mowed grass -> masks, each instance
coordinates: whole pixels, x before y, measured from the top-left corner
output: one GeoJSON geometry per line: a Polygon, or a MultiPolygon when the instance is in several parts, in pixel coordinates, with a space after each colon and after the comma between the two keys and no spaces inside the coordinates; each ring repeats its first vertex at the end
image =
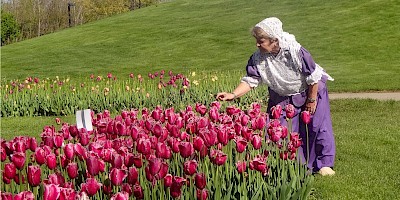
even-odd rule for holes
{"type": "MultiPolygon", "coordinates": [[[[398,190],[400,186],[400,177],[398,153],[400,150],[398,143],[398,138],[400,123],[400,102],[392,101],[360,100],[331,100],[331,106],[333,123],[337,149],[336,166],[335,164],[336,175],[332,177],[326,177],[316,176],[315,189],[311,199],[330,199],[334,200],[343,199],[399,199],[400,197],[398,190]]],[[[55,117],[19,117],[15,118],[2,118],[2,138],[11,139],[15,136],[20,135],[26,135],[38,137],[41,132],[43,127],[47,125],[54,125],[58,131],[60,126],[55,124],[55,117]]],[[[61,121],[75,124],[75,116],[61,117],[61,121]]]]}
{"type": "Polygon", "coordinates": [[[176,0],[160,4],[58,32],[6,46],[1,48],[1,77],[9,79],[18,78],[22,79],[28,76],[48,77],[61,76],[79,77],[110,72],[114,74],[127,76],[131,72],[144,74],[162,69],[184,72],[192,69],[209,71],[214,70],[224,73],[234,70],[244,70],[249,57],[256,48],[254,39],[250,36],[249,29],[262,19],[272,16],[277,16],[283,21],[285,30],[295,35],[300,43],[311,52],[317,62],[327,70],[335,79],[330,91],[342,92],[351,91],[400,90],[400,56],[399,52],[400,44],[400,2],[391,0],[364,1],[360,0],[348,1],[336,0],[325,2],[315,0],[299,1],[284,0],[280,1],[248,0],[250,1],[229,0],[197,1],[193,0],[176,0]]]}

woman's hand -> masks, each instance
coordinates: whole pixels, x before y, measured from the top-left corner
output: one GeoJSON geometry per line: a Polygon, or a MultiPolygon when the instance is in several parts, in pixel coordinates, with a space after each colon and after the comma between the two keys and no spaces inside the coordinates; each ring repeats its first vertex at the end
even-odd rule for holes
{"type": "Polygon", "coordinates": [[[305,106],[305,110],[311,112],[309,113],[313,115],[314,114],[316,110],[317,102],[315,101],[313,102],[307,102],[305,106]]]}
{"type": "Polygon", "coordinates": [[[235,99],[236,97],[236,95],[232,93],[222,92],[220,93],[218,93],[216,97],[217,100],[226,101],[231,101],[235,99]]]}

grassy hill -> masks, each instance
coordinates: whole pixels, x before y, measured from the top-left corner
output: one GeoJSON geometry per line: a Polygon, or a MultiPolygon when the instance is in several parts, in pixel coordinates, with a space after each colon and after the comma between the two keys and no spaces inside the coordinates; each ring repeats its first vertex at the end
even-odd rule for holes
{"type": "Polygon", "coordinates": [[[22,78],[29,76],[49,77],[60,76],[79,77],[110,72],[116,75],[125,76],[131,72],[144,74],[162,69],[185,72],[187,70],[217,70],[224,73],[228,70],[243,70],[248,58],[255,49],[255,41],[249,33],[250,28],[263,19],[270,16],[278,16],[283,22],[285,31],[295,34],[298,41],[311,52],[315,60],[335,78],[335,82],[331,83],[331,90],[338,91],[400,90],[400,53],[400,13],[400,2],[387,0],[367,1],[360,0],[350,1],[336,0],[322,3],[316,0],[298,1],[285,0],[279,1],[249,0],[250,1],[229,0],[197,1],[193,0],[177,0],[160,4],[58,32],[6,46],[1,48],[1,77],[9,79],[22,78]]]}

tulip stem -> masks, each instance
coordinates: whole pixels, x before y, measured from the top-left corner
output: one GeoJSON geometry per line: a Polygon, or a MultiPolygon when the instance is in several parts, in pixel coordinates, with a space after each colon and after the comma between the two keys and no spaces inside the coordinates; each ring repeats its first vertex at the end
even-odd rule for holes
{"type": "Polygon", "coordinates": [[[306,143],[307,147],[306,145],[307,151],[307,156],[306,163],[308,169],[309,155],[309,133],[308,126],[306,123],[306,143]]]}

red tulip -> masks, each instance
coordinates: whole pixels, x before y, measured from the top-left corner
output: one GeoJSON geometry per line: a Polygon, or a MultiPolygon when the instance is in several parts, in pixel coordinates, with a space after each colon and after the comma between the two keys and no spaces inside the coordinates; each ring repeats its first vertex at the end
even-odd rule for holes
{"type": "Polygon", "coordinates": [[[4,167],[4,176],[9,179],[13,179],[15,177],[16,173],[16,168],[14,164],[12,163],[6,163],[4,167]]]}
{"type": "Polygon", "coordinates": [[[111,200],[128,200],[129,198],[129,194],[125,191],[121,191],[123,192],[119,192],[115,194],[111,197],[111,200]]]}
{"type": "Polygon", "coordinates": [[[181,177],[176,176],[173,178],[173,182],[171,187],[170,188],[170,192],[172,197],[174,198],[178,198],[181,194],[181,189],[183,185],[184,184],[186,183],[186,179],[181,177]]]}
{"type": "Polygon", "coordinates": [[[71,188],[60,188],[60,196],[59,200],[75,200],[75,199],[77,195],[75,190],[71,188]]]}
{"type": "Polygon", "coordinates": [[[278,105],[272,107],[271,110],[271,114],[274,119],[279,119],[282,113],[282,106],[278,104],[278,105]]]}
{"type": "Polygon", "coordinates": [[[236,164],[237,171],[240,173],[242,173],[246,171],[247,164],[246,161],[238,161],[236,164]]]}
{"type": "Polygon", "coordinates": [[[100,182],[99,184],[95,178],[88,178],[84,184],[84,186],[83,186],[86,190],[87,194],[91,197],[95,195],[98,191],[102,185],[100,182]]]}
{"type": "Polygon", "coordinates": [[[196,194],[197,199],[200,200],[206,200],[208,197],[208,191],[205,189],[197,189],[196,194]]]}
{"type": "Polygon", "coordinates": [[[41,182],[41,170],[40,166],[36,165],[30,165],[32,166],[28,166],[27,179],[28,177],[28,183],[33,187],[39,186],[41,182]]]}
{"type": "Polygon", "coordinates": [[[44,164],[46,161],[46,154],[44,149],[40,147],[39,146],[36,150],[34,155],[36,163],[40,165],[44,164]]]}
{"type": "Polygon", "coordinates": [[[201,151],[201,150],[204,146],[204,141],[201,137],[195,136],[193,138],[193,146],[196,151],[201,151]]]}
{"type": "Polygon", "coordinates": [[[133,187],[133,192],[134,196],[138,199],[143,199],[144,197],[143,191],[141,186],[139,184],[135,184],[133,187]]]}
{"type": "Polygon", "coordinates": [[[76,125],[73,125],[69,126],[69,131],[71,136],[73,137],[77,136],[79,132],[76,125]]]}
{"type": "Polygon", "coordinates": [[[74,179],[74,178],[78,177],[78,168],[77,164],[78,163],[72,162],[68,164],[66,168],[68,175],[70,179],[74,179]]]}
{"type": "Polygon", "coordinates": [[[48,168],[52,170],[56,168],[57,166],[57,159],[55,154],[53,153],[49,153],[51,154],[47,155],[46,160],[46,164],[48,167],[48,168]]]}
{"type": "Polygon", "coordinates": [[[46,200],[57,200],[59,198],[60,194],[60,190],[61,190],[59,186],[58,185],[50,184],[46,184],[43,186],[45,186],[44,190],[43,199],[46,200]]]}
{"type": "Polygon", "coordinates": [[[195,186],[199,189],[204,189],[206,185],[206,177],[204,173],[197,173],[195,176],[195,186]]]}
{"type": "Polygon", "coordinates": [[[192,143],[188,142],[181,142],[179,145],[179,150],[180,154],[183,158],[187,158],[191,156],[194,152],[194,148],[192,143]]]}
{"type": "Polygon", "coordinates": [[[309,111],[304,111],[302,112],[301,113],[301,117],[302,121],[306,124],[309,124],[311,121],[311,116],[309,111]]]}
{"type": "Polygon", "coordinates": [[[286,117],[290,119],[294,117],[296,115],[296,111],[295,107],[291,104],[289,104],[285,106],[285,109],[286,117]]]}
{"type": "Polygon", "coordinates": [[[11,155],[11,161],[13,162],[15,166],[18,170],[22,170],[24,166],[26,158],[24,157],[26,156],[25,153],[19,152],[17,152],[11,155]]]}
{"type": "Polygon", "coordinates": [[[244,149],[245,151],[247,145],[247,141],[242,137],[239,136],[235,138],[236,145],[236,149],[238,153],[240,153],[244,152],[244,149]]]}
{"type": "Polygon", "coordinates": [[[198,164],[196,160],[187,160],[189,161],[185,161],[184,164],[184,171],[186,175],[194,175],[192,174],[196,173],[197,169],[197,166],[198,164]]]}
{"type": "Polygon", "coordinates": [[[252,142],[252,144],[254,148],[255,149],[257,150],[261,148],[262,144],[262,140],[260,136],[256,134],[257,135],[253,135],[252,142]]]}
{"type": "Polygon", "coordinates": [[[75,154],[74,148],[74,144],[72,143],[67,143],[69,144],[65,145],[64,149],[64,153],[67,159],[72,160],[73,160],[73,158],[75,154]]]}
{"type": "Polygon", "coordinates": [[[254,169],[260,172],[264,175],[267,175],[268,173],[268,167],[266,161],[266,157],[259,155],[257,155],[250,163],[250,168],[253,169],[254,169]]]}
{"type": "Polygon", "coordinates": [[[111,171],[110,175],[109,176],[110,179],[112,184],[117,186],[121,185],[123,181],[127,176],[126,172],[124,171],[126,170],[122,170],[117,168],[113,168],[111,171]]]}

